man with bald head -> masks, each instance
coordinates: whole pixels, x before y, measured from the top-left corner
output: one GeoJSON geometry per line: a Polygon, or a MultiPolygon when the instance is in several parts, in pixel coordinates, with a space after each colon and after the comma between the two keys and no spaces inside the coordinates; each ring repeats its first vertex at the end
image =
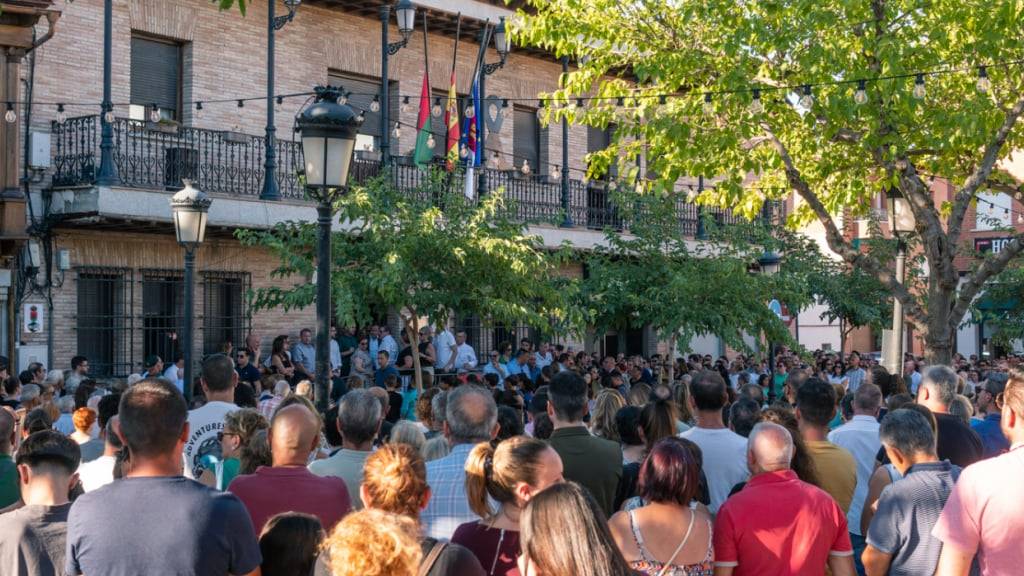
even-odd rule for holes
{"type": "Polygon", "coordinates": [[[350,496],[344,481],[340,478],[331,476],[321,477],[310,472],[307,467],[310,456],[318,446],[321,422],[318,416],[301,402],[279,407],[273,417],[268,437],[272,458],[272,467],[260,466],[253,474],[236,477],[228,487],[228,491],[238,496],[248,510],[257,533],[261,532],[266,521],[278,513],[291,511],[307,513],[318,517],[325,531],[329,532],[351,509],[350,496]]]}
{"type": "Polygon", "coordinates": [[[794,441],[788,430],[777,424],[762,421],[753,427],[747,442],[747,463],[752,477],[742,490],[725,501],[719,510],[714,526],[715,576],[770,574],[788,576],[823,575],[827,564],[834,576],[853,576],[855,572],[845,514],[829,494],[814,486],[799,480],[790,467],[794,451],[794,441]]]}
{"type": "Polygon", "coordinates": [[[13,450],[16,439],[16,420],[13,410],[5,406],[0,406],[0,509],[6,508],[20,499],[19,478],[16,465],[12,457],[13,450]]]}

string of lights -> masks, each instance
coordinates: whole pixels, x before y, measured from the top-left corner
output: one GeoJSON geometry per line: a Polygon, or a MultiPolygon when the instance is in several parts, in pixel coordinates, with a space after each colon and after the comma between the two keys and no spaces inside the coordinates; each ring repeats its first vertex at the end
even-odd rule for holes
{"type": "MultiPolygon", "coordinates": [[[[926,79],[944,75],[972,72],[976,74],[975,88],[982,93],[990,92],[992,86],[989,70],[1024,65],[1024,58],[976,65],[948,66],[922,71],[844,79],[776,85],[752,85],[740,87],[665,93],[646,93],[640,89],[629,89],[619,95],[575,96],[564,107],[582,107],[587,103],[596,102],[600,103],[613,102],[616,107],[625,107],[628,99],[635,105],[645,101],[657,100],[660,105],[667,104],[668,100],[692,98],[694,94],[700,95],[706,112],[712,112],[715,96],[746,94],[751,95],[750,110],[757,115],[764,111],[763,93],[780,92],[797,95],[797,102],[806,109],[814,105],[814,89],[826,87],[856,86],[853,96],[855,103],[862,105],[868,102],[868,85],[883,82],[913,80],[911,95],[918,100],[927,97],[926,79]]],[[[204,105],[233,103],[243,109],[246,102],[263,101],[264,95],[238,98],[220,98],[183,102],[185,106],[202,110],[204,105]]],[[[544,109],[556,101],[549,96],[500,98],[503,110],[509,108],[512,103],[529,103],[534,105],[539,115],[544,115],[544,109]]],[[[71,101],[35,101],[35,105],[56,107],[58,118],[66,117],[65,109],[69,107],[99,107],[101,102],[71,101]]],[[[7,100],[5,104],[5,121],[14,122],[17,117],[15,108],[25,103],[17,100],[7,100]]],[[[379,95],[373,93],[343,92],[344,100],[356,96],[371,96],[378,109],[380,105],[379,95]]],[[[279,106],[287,99],[310,96],[314,92],[298,92],[276,96],[279,106]]],[[[403,106],[424,98],[419,94],[398,94],[403,106]]],[[[434,100],[433,111],[440,109],[442,97],[428,96],[434,100]]],[[[126,107],[139,103],[125,102],[114,102],[113,107],[126,107]]]]}

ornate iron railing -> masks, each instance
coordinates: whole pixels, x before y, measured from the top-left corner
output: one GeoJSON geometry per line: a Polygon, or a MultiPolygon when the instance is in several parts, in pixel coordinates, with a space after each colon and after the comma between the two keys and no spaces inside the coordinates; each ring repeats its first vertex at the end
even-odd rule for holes
{"type": "MultiPolygon", "coordinates": [[[[265,139],[261,136],[119,118],[114,123],[113,152],[119,180],[123,186],[147,189],[179,189],[183,179],[191,179],[205,192],[255,197],[262,189],[264,175],[265,139]]],[[[72,118],[52,125],[54,148],[54,188],[95,185],[100,151],[100,123],[97,115],[72,118]]],[[[540,175],[523,175],[519,171],[482,168],[474,175],[485,191],[502,188],[514,207],[515,217],[523,222],[559,224],[565,221],[560,181],[540,175]]],[[[593,229],[628,229],[629,225],[616,205],[607,183],[569,180],[568,216],[573,225],[593,229]]],[[[278,139],[276,143],[277,175],[279,191],[284,198],[304,199],[299,177],[303,165],[301,147],[298,142],[278,139]]],[[[429,179],[429,173],[416,167],[406,158],[394,158],[389,175],[395,186],[404,190],[420,190],[429,179]]],[[[680,198],[676,208],[681,234],[693,236],[699,232],[700,208],[680,198]]],[[[376,160],[356,159],[350,177],[353,182],[363,182],[382,174],[382,164],[376,160]]],[[[739,217],[726,210],[704,207],[704,215],[722,224],[738,221],[739,217]]],[[[464,173],[452,173],[447,185],[459,191],[464,187],[464,173]]],[[[764,214],[778,223],[780,205],[775,204],[764,214]]]]}

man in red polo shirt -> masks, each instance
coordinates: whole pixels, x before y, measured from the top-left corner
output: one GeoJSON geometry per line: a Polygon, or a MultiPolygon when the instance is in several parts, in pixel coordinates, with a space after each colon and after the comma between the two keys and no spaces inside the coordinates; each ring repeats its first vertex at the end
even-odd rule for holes
{"type": "Polygon", "coordinates": [[[855,570],[845,514],[827,492],[799,480],[790,467],[794,449],[793,439],[786,429],[774,423],[761,422],[755,426],[749,436],[747,458],[752,477],[742,490],[727,500],[719,509],[714,528],[715,576],[736,576],[770,574],[781,576],[800,576],[823,575],[827,564],[834,576],[855,576],[855,570]]]}

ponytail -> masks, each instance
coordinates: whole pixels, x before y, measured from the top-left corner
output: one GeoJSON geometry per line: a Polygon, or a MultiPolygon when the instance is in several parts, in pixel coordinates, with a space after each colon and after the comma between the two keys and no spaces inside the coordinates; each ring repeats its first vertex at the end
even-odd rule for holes
{"type": "Polygon", "coordinates": [[[493,471],[493,459],[496,448],[489,442],[481,442],[472,449],[465,464],[467,500],[473,512],[482,518],[487,518],[496,513],[491,507],[488,499],[489,485],[493,471]]]}

